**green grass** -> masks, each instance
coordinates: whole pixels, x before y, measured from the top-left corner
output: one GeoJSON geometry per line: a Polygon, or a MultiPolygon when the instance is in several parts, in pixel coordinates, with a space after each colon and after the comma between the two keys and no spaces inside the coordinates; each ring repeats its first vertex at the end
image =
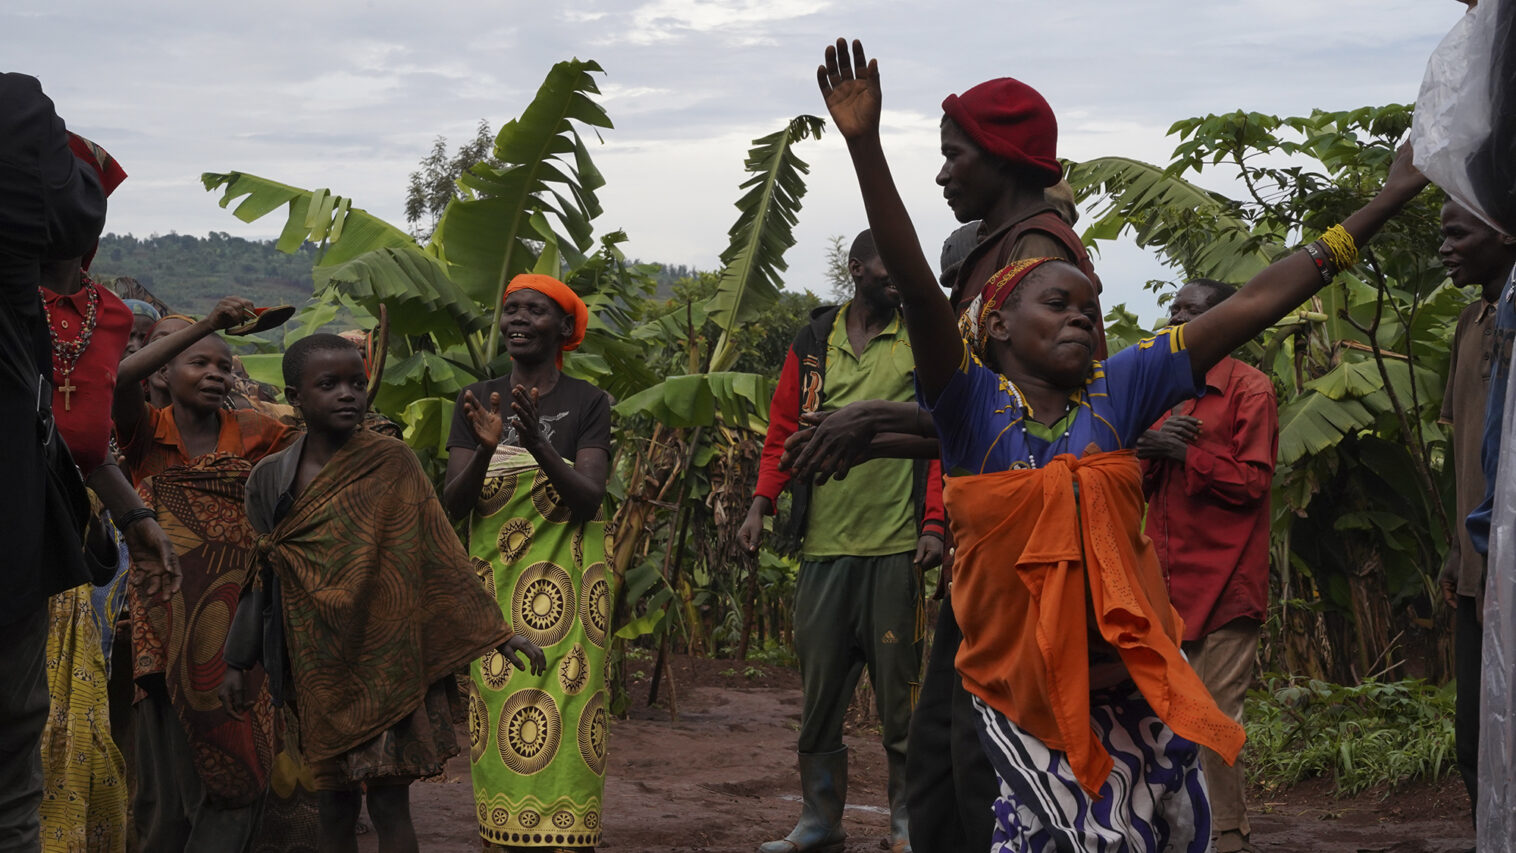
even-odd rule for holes
{"type": "Polygon", "coordinates": [[[1390,683],[1371,681],[1349,688],[1320,681],[1268,675],[1265,690],[1251,692],[1245,706],[1248,775],[1272,791],[1315,777],[1332,778],[1338,795],[1347,796],[1375,787],[1393,787],[1412,780],[1436,781],[1454,770],[1454,685],[1438,687],[1417,679],[1390,683]]]}

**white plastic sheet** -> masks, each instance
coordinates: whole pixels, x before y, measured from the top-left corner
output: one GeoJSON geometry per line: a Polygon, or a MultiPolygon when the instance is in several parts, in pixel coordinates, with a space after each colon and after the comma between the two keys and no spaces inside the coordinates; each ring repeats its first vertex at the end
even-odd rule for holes
{"type": "Polygon", "coordinates": [[[1479,853],[1511,853],[1516,850],[1516,679],[1512,664],[1516,659],[1516,370],[1512,370],[1508,380],[1499,455],[1485,595],[1478,779],[1479,790],[1477,836],[1479,853]]]}
{"type": "Polygon", "coordinates": [[[1417,99],[1409,141],[1415,146],[1414,165],[1457,202],[1500,231],[1506,231],[1481,201],[1469,164],[1481,156],[1491,134],[1494,91],[1493,79],[1500,5],[1514,0],[1484,0],[1462,17],[1432,53],[1417,99]]]}

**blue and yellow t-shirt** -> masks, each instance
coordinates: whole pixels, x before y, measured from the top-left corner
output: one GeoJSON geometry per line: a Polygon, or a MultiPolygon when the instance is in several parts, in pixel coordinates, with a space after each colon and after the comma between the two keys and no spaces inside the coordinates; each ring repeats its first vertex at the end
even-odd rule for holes
{"type": "Polygon", "coordinates": [[[1138,437],[1175,404],[1204,393],[1204,382],[1194,376],[1180,326],[1165,330],[1102,361],[1095,361],[1086,384],[1071,395],[1069,413],[1048,427],[1029,418],[1011,381],[972,358],[966,344],[963,362],[933,405],[921,400],[921,405],[933,414],[940,441],[944,473],[952,475],[989,473],[1028,467],[1041,467],[1054,457],[1067,452],[1079,456],[1091,442],[1105,452],[1132,447],[1138,437]]]}

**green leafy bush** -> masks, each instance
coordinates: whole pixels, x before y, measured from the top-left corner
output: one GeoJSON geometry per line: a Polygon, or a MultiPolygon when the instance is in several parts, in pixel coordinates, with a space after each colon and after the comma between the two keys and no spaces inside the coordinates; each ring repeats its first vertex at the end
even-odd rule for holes
{"type": "Polygon", "coordinates": [[[1278,790],[1312,777],[1332,777],[1338,794],[1345,797],[1375,787],[1391,787],[1413,780],[1436,781],[1454,769],[1454,684],[1438,687],[1418,679],[1385,683],[1371,680],[1350,688],[1318,680],[1267,675],[1264,690],[1251,691],[1244,708],[1248,741],[1245,750],[1249,776],[1268,790],[1278,790]]]}

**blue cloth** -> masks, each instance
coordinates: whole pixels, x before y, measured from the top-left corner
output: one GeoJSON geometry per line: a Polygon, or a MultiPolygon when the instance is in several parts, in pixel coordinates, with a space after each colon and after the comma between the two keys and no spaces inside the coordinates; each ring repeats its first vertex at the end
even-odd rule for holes
{"type": "Polygon", "coordinates": [[[928,405],[918,389],[918,401],[933,414],[941,445],[945,474],[981,474],[1043,465],[1059,454],[1081,455],[1092,442],[1104,452],[1128,448],[1166,412],[1178,403],[1204,393],[1203,375],[1197,382],[1183,340],[1183,325],[1165,330],[1092,365],[1090,379],[1070,397],[1078,406],[1049,430],[1034,422],[1024,429],[1024,411],[1009,380],[978,362],[968,354],[934,403],[928,405]]]}
{"type": "Polygon", "coordinates": [[[1500,442],[1507,385],[1511,367],[1512,343],[1516,335],[1516,269],[1514,269],[1497,303],[1495,331],[1495,357],[1489,387],[1489,393],[1481,449],[1481,461],[1485,479],[1485,497],[1479,506],[1469,513],[1466,523],[1471,543],[1480,554],[1488,554],[1489,539],[1500,442]]]}
{"type": "Polygon", "coordinates": [[[92,616],[99,630],[107,678],[111,671],[112,653],[117,621],[126,605],[130,557],[124,540],[107,513],[110,534],[117,544],[118,554],[117,570],[109,584],[94,587],[91,592],[92,616]]]}

